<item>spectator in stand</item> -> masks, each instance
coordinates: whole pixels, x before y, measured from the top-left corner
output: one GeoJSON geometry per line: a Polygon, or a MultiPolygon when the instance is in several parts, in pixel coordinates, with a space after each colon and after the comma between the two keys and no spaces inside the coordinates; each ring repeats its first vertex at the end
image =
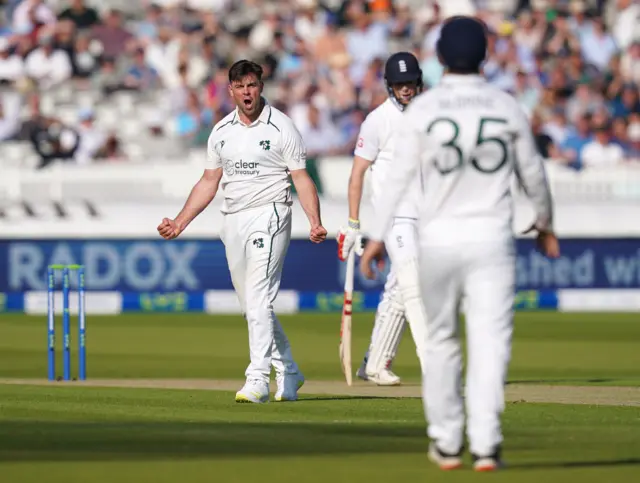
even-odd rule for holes
{"type": "Polygon", "coordinates": [[[25,76],[25,66],[22,57],[13,52],[13,49],[9,41],[5,38],[0,38],[0,84],[9,84],[15,82],[25,76]]]}
{"type": "Polygon", "coordinates": [[[568,119],[570,123],[575,123],[579,121],[583,115],[590,114],[605,106],[603,96],[593,89],[588,82],[580,82],[577,86],[573,95],[568,99],[566,109],[568,119]]]}
{"type": "Polygon", "coordinates": [[[613,117],[626,117],[634,113],[640,112],[640,102],[638,96],[638,87],[632,84],[625,84],[619,95],[612,99],[610,106],[613,117]]]}
{"type": "Polygon", "coordinates": [[[63,50],[54,48],[54,39],[52,35],[47,33],[40,36],[39,41],[39,47],[32,51],[26,58],[26,72],[29,77],[35,80],[41,89],[50,89],[57,86],[70,79],[72,74],[72,66],[68,54],[63,50]]]}
{"type": "Polygon", "coordinates": [[[385,24],[374,21],[367,3],[355,0],[348,1],[347,14],[348,18],[353,27],[347,34],[346,39],[347,50],[351,59],[349,71],[351,79],[356,86],[360,86],[364,78],[368,65],[377,57],[385,58],[389,55],[388,42],[388,28],[385,24]]]}
{"type": "Polygon", "coordinates": [[[74,159],[79,164],[88,164],[97,160],[112,159],[120,158],[119,142],[116,136],[112,133],[108,133],[95,125],[95,112],[91,109],[82,109],[79,114],[79,118],[80,124],[77,129],[79,140],[77,148],[74,153],[74,159]]]}
{"type": "Polygon", "coordinates": [[[563,144],[568,137],[574,132],[574,127],[567,122],[565,111],[562,107],[555,107],[549,120],[549,121],[544,124],[544,132],[550,136],[555,145],[559,146],[563,144]]]}
{"type": "Polygon", "coordinates": [[[618,144],[613,141],[611,134],[611,125],[607,122],[593,125],[594,135],[594,139],[585,145],[582,151],[582,162],[585,167],[590,168],[608,168],[621,165],[625,158],[625,154],[623,148],[618,144]]]}
{"type": "Polygon", "coordinates": [[[77,31],[74,23],[68,20],[63,20],[57,22],[51,29],[54,39],[54,45],[55,49],[61,50],[66,53],[70,60],[72,60],[75,46],[75,42],[77,31]]]}
{"type": "Polygon", "coordinates": [[[595,17],[592,22],[593,28],[589,31],[585,32],[581,42],[582,50],[582,54],[586,62],[592,64],[601,71],[605,71],[611,59],[617,53],[618,49],[612,36],[606,32],[603,18],[595,17]]]}
{"type": "Polygon", "coordinates": [[[55,14],[51,8],[42,0],[24,0],[18,4],[13,13],[12,27],[14,32],[18,34],[28,34],[34,32],[41,26],[55,24],[56,18],[55,14]]]}
{"type": "Polygon", "coordinates": [[[137,23],[135,34],[139,40],[143,41],[144,44],[148,44],[157,38],[159,29],[159,27],[162,23],[163,10],[162,7],[154,3],[152,3],[145,8],[145,18],[137,23]]]}
{"type": "Polygon", "coordinates": [[[615,40],[619,48],[626,49],[630,47],[633,42],[637,42],[640,37],[640,27],[639,23],[640,15],[640,4],[635,0],[615,0],[617,13],[612,29],[615,40]]]}
{"type": "Polygon", "coordinates": [[[202,103],[196,90],[188,90],[186,105],[178,112],[176,119],[176,131],[179,137],[189,146],[205,146],[215,120],[213,111],[202,103]]]}
{"type": "Polygon", "coordinates": [[[124,54],[129,46],[135,38],[123,25],[123,20],[122,13],[116,9],[112,9],[106,12],[103,23],[97,24],[92,27],[91,31],[93,39],[99,41],[102,47],[102,54],[107,57],[116,58],[124,54]]]}
{"type": "Polygon", "coordinates": [[[18,135],[21,126],[19,114],[22,107],[22,102],[21,95],[13,90],[6,92],[0,92],[0,142],[13,139],[18,135]]]}
{"type": "Polygon", "coordinates": [[[29,139],[36,153],[40,156],[40,161],[36,169],[41,169],[46,167],[56,161],[69,161],[74,159],[75,153],[78,148],[80,139],[78,132],[71,127],[66,125],[58,119],[54,117],[43,116],[38,113],[31,126],[29,133],[29,139]]]}
{"type": "MultiPolygon", "coordinates": [[[[610,144],[625,148],[629,159],[637,143],[631,134],[638,131],[632,117],[639,110],[640,52],[638,1],[631,0],[592,1],[574,0],[505,2],[430,0],[346,0],[331,2],[315,0],[189,0],[183,3],[161,0],[129,3],[126,26],[119,10],[108,10],[101,21],[89,1],[10,0],[6,17],[12,28],[0,40],[0,83],[26,83],[24,75],[40,79],[37,89],[47,89],[70,82],[67,75],[51,76],[48,71],[61,72],[65,69],[44,68],[52,63],[41,40],[54,35],[54,51],[66,49],[72,68],[75,88],[81,85],[97,98],[122,89],[130,89],[133,96],[159,94],[154,107],[170,127],[181,115],[185,133],[195,117],[194,95],[219,119],[233,109],[227,91],[226,66],[241,57],[257,58],[265,67],[265,96],[274,105],[289,113],[301,132],[310,129],[309,101],[317,96],[322,119],[330,119],[332,128],[340,133],[338,145],[351,145],[362,118],[386,99],[380,78],[380,65],[392,50],[413,51],[420,59],[427,89],[439,83],[443,70],[434,49],[446,16],[474,13],[486,23],[490,32],[488,58],[483,70],[489,81],[514,94],[534,123],[537,144],[547,158],[575,169],[590,169],[597,161],[584,162],[584,146],[593,144],[612,159],[610,144]],[[603,133],[602,123],[610,123],[610,133],[603,133]],[[588,119],[599,129],[597,137],[588,119]]],[[[170,145],[172,133],[168,131],[163,139],[170,145]]]]}
{"type": "Polygon", "coordinates": [[[630,160],[640,161],[640,114],[634,114],[630,119],[627,135],[629,142],[629,151],[628,156],[630,160]]]}
{"type": "Polygon", "coordinates": [[[156,71],[161,78],[165,87],[171,87],[175,86],[175,78],[178,67],[178,63],[181,46],[181,41],[170,27],[165,26],[161,26],[158,31],[157,38],[148,44],[145,55],[146,63],[156,71]]]}
{"type": "Polygon", "coordinates": [[[103,95],[107,97],[116,92],[123,89],[123,78],[117,68],[115,59],[106,57],[102,59],[99,71],[93,75],[91,79],[93,87],[103,95]]]}
{"type": "Polygon", "coordinates": [[[530,118],[540,99],[540,92],[533,84],[531,79],[525,71],[520,70],[516,73],[515,84],[513,95],[518,101],[520,105],[528,116],[530,118]]]}
{"type": "Polygon", "coordinates": [[[535,111],[531,119],[531,125],[537,150],[543,158],[547,159],[553,157],[558,152],[551,137],[543,131],[543,125],[541,116],[535,111]]]}
{"type": "Polygon", "coordinates": [[[141,47],[137,47],[133,53],[133,60],[132,64],[127,71],[123,83],[123,87],[129,90],[144,90],[157,88],[160,84],[158,75],[156,71],[145,62],[145,50],[141,47]]]}
{"type": "Polygon", "coordinates": [[[321,110],[318,105],[322,102],[317,98],[307,105],[307,111],[308,121],[305,129],[300,132],[307,148],[307,154],[309,158],[316,160],[322,156],[341,155],[348,154],[349,146],[345,145],[341,133],[330,117],[329,112],[325,109],[321,110]]]}
{"type": "Polygon", "coordinates": [[[234,107],[230,98],[227,93],[228,79],[228,69],[221,65],[217,69],[212,79],[207,84],[205,88],[205,104],[211,109],[214,114],[214,118],[219,119],[223,118],[234,109],[234,107]]]}
{"type": "Polygon", "coordinates": [[[630,82],[637,86],[640,85],[640,39],[631,44],[631,46],[623,54],[621,58],[620,69],[620,74],[624,82],[630,82]]]}
{"type": "Polygon", "coordinates": [[[89,34],[85,32],[77,34],[72,54],[73,78],[80,80],[87,80],[100,70],[101,59],[101,55],[93,45],[89,34]]]}
{"type": "Polygon", "coordinates": [[[65,9],[58,15],[58,19],[63,20],[69,20],[73,22],[78,29],[87,29],[99,23],[99,17],[97,12],[94,8],[87,6],[85,0],[71,0],[69,7],[65,9]]]}
{"type": "Polygon", "coordinates": [[[611,124],[612,142],[619,145],[623,150],[626,159],[629,157],[631,148],[628,135],[628,124],[627,117],[617,117],[612,120],[611,124]]]}
{"type": "Polygon", "coordinates": [[[576,130],[567,137],[560,147],[561,152],[558,161],[565,163],[570,167],[578,170],[582,169],[582,152],[585,146],[593,141],[591,129],[591,115],[586,112],[577,118],[576,130]]]}

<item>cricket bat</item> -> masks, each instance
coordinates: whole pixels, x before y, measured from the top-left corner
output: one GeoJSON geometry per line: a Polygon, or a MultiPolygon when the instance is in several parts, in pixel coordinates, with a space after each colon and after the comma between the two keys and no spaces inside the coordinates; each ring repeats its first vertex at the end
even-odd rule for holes
{"type": "Polygon", "coordinates": [[[344,299],[342,313],[340,336],[340,358],[341,364],[346,380],[348,386],[352,385],[351,339],[352,337],[352,308],[354,281],[355,259],[355,251],[352,249],[348,256],[347,261],[344,288],[344,299]]]}

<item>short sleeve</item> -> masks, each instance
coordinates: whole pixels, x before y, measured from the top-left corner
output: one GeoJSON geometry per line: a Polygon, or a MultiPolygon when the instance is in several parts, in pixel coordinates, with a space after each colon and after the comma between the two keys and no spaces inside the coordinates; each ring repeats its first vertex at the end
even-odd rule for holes
{"type": "Polygon", "coordinates": [[[207,169],[216,169],[222,167],[221,157],[219,152],[221,147],[220,143],[221,141],[216,134],[215,129],[210,135],[208,139],[207,150],[207,169]]]}
{"type": "Polygon", "coordinates": [[[372,162],[376,159],[380,150],[380,141],[378,131],[374,117],[367,117],[361,126],[354,153],[357,156],[372,162]]]}
{"type": "Polygon", "coordinates": [[[282,156],[289,171],[292,171],[306,168],[306,155],[307,157],[306,147],[300,133],[295,126],[292,124],[283,129],[282,136],[282,156]]]}

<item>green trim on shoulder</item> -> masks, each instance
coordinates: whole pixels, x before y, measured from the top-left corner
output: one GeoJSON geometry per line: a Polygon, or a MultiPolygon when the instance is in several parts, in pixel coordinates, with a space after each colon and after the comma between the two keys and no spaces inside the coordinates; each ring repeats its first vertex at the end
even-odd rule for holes
{"type": "Polygon", "coordinates": [[[269,248],[268,260],[266,270],[266,277],[269,278],[269,270],[272,257],[273,249],[273,243],[274,239],[280,228],[280,221],[278,212],[277,211],[276,204],[274,201],[273,205],[273,209],[276,216],[276,229],[272,235],[269,248]]]}
{"type": "Polygon", "coordinates": [[[267,125],[272,125],[279,133],[280,131],[280,130],[276,125],[271,122],[272,110],[271,106],[269,106],[269,115],[267,121],[267,125]]]}
{"type": "Polygon", "coordinates": [[[223,124],[216,129],[216,131],[218,131],[224,127],[235,122],[236,117],[236,113],[234,113],[233,119],[223,124]]]}

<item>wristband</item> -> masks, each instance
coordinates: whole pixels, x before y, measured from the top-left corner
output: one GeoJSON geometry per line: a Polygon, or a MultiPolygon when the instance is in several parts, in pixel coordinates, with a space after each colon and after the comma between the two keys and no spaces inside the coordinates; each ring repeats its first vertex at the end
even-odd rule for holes
{"type": "Polygon", "coordinates": [[[348,224],[349,228],[356,229],[360,229],[360,221],[358,220],[353,219],[349,218],[348,224]]]}

